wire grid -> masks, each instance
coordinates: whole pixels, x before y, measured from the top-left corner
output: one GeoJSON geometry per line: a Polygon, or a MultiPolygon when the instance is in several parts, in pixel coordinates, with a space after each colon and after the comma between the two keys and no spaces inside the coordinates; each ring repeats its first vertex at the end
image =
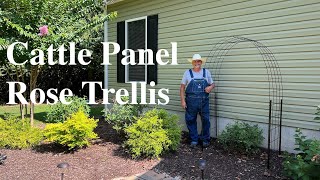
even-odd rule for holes
{"type": "Polygon", "coordinates": [[[243,42],[250,42],[257,48],[266,68],[269,86],[269,102],[265,102],[269,104],[270,118],[267,123],[268,125],[268,170],[270,166],[269,162],[272,158],[270,153],[271,149],[275,150],[279,150],[279,154],[281,151],[281,136],[282,114],[282,106],[283,92],[282,77],[280,69],[276,59],[272,52],[264,45],[258,41],[239,36],[231,36],[225,38],[213,46],[208,56],[208,59],[205,65],[207,69],[214,73],[215,82],[214,97],[210,97],[210,105],[214,104],[214,121],[216,129],[216,137],[218,137],[218,124],[219,112],[217,108],[218,103],[219,99],[219,87],[220,69],[225,57],[229,51],[236,45],[243,42]]]}

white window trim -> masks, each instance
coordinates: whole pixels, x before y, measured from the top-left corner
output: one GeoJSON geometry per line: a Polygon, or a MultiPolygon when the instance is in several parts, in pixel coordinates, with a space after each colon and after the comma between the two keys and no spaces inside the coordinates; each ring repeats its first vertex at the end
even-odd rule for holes
{"type": "MultiPolygon", "coordinates": [[[[142,16],[144,17],[132,18],[134,19],[125,20],[125,49],[128,49],[128,23],[134,21],[142,20],[145,19],[145,51],[147,48],[147,16],[142,16]]],[[[147,62],[145,65],[145,81],[129,81],[129,65],[125,65],[125,83],[136,82],[147,82],[147,62]]],[[[147,53],[145,53],[145,60],[147,57],[147,53]]]]}

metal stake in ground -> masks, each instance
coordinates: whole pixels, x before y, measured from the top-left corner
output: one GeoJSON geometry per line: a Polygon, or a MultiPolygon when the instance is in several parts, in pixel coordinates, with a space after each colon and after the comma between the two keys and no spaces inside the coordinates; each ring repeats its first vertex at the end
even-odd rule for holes
{"type": "Polygon", "coordinates": [[[268,154],[267,165],[267,169],[270,169],[270,150],[271,152],[270,147],[271,141],[270,143],[271,137],[271,122],[272,106],[272,100],[270,100],[269,103],[269,117],[268,132],[268,154]]]}
{"type": "Polygon", "coordinates": [[[203,157],[204,151],[204,147],[203,142],[204,144],[203,129],[204,124],[203,119],[203,110],[202,112],[203,104],[203,98],[201,98],[201,105],[200,103],[201,107],[200,106],[201,110],[201,121],[202,125],[201,128],[201,132],[202,144],[201,142],[202,153],[201,157],[199,161],[199,168],[201,171],[201,179],[204,180],[204,170],[206,165],[206,161],[204,159],[204,155],[203,157]]]}

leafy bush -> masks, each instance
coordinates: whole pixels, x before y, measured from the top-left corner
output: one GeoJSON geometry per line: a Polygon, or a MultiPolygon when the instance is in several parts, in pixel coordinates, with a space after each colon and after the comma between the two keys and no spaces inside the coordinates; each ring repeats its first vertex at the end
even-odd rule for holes
{"type": "MultiPolygon", "coordinates": [[[[133,123],[135,122],[135,117],[138,117],[142,112],[143,108],[147,107],[145,106],[147,105],[137,104],[126,104],[122,105],[115,102],[112,107],[113,108],[104,110],[106,119],[107,122],[113,125],[113,129],[115,129],[120,135],[124,135],[124,129],[129,126],[133,123]]],[[[122,97],[122,100],[125,101],[129,99],[129,97],[122,97]]]]}
{"type": "Polygon", "coordinates": [[[291,178],[296,179],[306,179],[310,180],[315,179],[319,179],[320,175],[320,140],[312,139],[306,139],[306,136],[303,136],[303,135],[299,128],[296,130],[295,139],[295,143],[298,147],[294,150],[296,150],[300,152],[296,155],[292,156],[288,154],[285,155],[285,160],[283,164],[284,168],[284,171],[285,175],[291,178]]]}
{"type": "Polygon", "coordinates": [[[76,96],[72,96],[74,97],[69,97],[65,99],[68,101],[72,101],[72,103],[68,105],[58,102],[57,104],[50,106],[49,111],[48,109],[47,117],[45,121],[49,123],[53,123],[62,122],[66,120],[71,114],[75,113],[80,109],[87,115],[85,116],[89,116],[90,112],[90,107],[88,106],[85,98],[80,98],[76,96]]]}
{"type": "Polygon", "coordinates": [[[76,113],[71,115],[71,117],[67,118],[67,120],[62,123],[48,124],[44,130],[44,134],[46,138],[46,141],[50,142],[54,142],[68,147],[70,151],[71,150],[77,148],[81,148],[90,144],[88,140],[97,138],[97,134],[93,132],[93,131],[97,125],[97,120],[92,119],[87,117],[87,115],[81,110],[76,113]]]}
{"type": "Polygon", "coordinates": [[[165,151],[168,150],[176,150],[180,142],[181,136],[181,128],[177,125],[178,117],[175,115],[171,115],[165,110],[152,109],[154,110],[147,111],[142,117],[138,118],[136,122],[129,126],[124,129],[126,133],[128,138],[125,142],[125,147],[127,147],[133,158],[144,156],[147,157],[157,157],[165,151]]]}
{"type": "Polygon", "coordinates": [[[163,120],[163,129],[165,129],[169,138],[171,142],[169,149],[174,150],[176,150],[178,147],[180,143],[181,137],[181,127],[178,125],[179,117],[176,115],[168,113],[169,112],[164,109],[154,109],[147,112],[146,111],[145,117],[150,117],[158,116],[158,118],[163,120]]]}
{"type": "Polygon", "coordinates": [[[39,144],[43,139],[43,137],[42,130],[35,128],[31,127],[31,126],[28,120],[22,120],[14,118],[11,117],[10,119],[4,120],[0,118],[0,147],[3,148],[17,149],[28,148],[39,144]]]}
{"type": "MultiPolygon", "coordinates": [[[[118,15],[114,11],[107,16],[104,5],[106,1],[100,0],[34,0],[30,1],[20,0],[15,1],[9,0],[0,0],[0,56],[2,57],[6,54],[5,47],[12,43],[21,41],[28,42],[28,48],[23,48],[19,47],[19,50],[15,51],[15,58],[16,62],[21,62],[25,59],[31,59],[34,55],[28,51],[31,49],[39,49],[44,51],[50,46],[57,47],[70,42],[74,42],[77,46],[92,48],[91,44],[97,41],[97,34],[103,30],[103,22],[113,19],[118,15]],[[40,26],[48,28],[48,34],[43,32],[38,33],[40,26]]],[[[47,64],[39,66],[32,66],[28,63],[18,68],[9,63],[6,58],[0,58],[0,66],[3,64],[9,75],[14,77],[15,81],[24,81],[24,83],[31,81],[29,89],[31,91],[35,86],[39,76],[39,72],[49,66],[47,64]]],[[[83,76],[86,74],[65,74],[63,70],[57,70],[55,75],[61,78],[61,74],[69,76],[83,76]]],[[[50,82],[51,78],[45,74],[41,74],[46,77],[45,81],[50,82]]],[[[0,96],[7,96],[2,91],[0,96]]],[[[44,62],[48,62],[48,58],[44,58],[44,62]]],[[[52,83],[50,87],[57,87],[52,83]]],[[[5,90],[7,88],[5,83],[5,90]]],[[[95,52],[94,54],[99,54],[95,52]]],[[[66,84],[64,84],[64,89],[66,84]]]]}
{"type": "Polygon", "coordinates": [[[255,125],[251,126],[250,124],[244,122],[240,122],[236,121],[236,123],[232,125],[227,125],[226,128],[221,134],[219,138],[219,142],[223,145],[224,149],[233,150],[241,152],[249,153],[256,153],[259,149],[258,147],[261,145],[264,138],[262,135],[262,129],[257,126],[259,125],[255,125]]]}

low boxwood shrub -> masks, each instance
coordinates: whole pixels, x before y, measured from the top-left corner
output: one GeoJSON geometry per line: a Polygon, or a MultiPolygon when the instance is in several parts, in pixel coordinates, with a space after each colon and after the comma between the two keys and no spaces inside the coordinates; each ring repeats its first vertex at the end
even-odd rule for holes
{"type": "Polygon", "coordinates": [[[97,134],[93,131],[97,126],[97,124],[98,120],[96,120],[89,118],[88,117],[82,110],[81,110],[67,118],[67,120],[63,122],[51,124],[47,124],[47,125],[44,130],[44,136],[46,137],[46,141],[49,142],[54,142],[60,144],[69,148],[69,150],[73,150],[77,148],[81,148],[90,145],[89,140],[97,138],[97,134]]]}
{"type": "MultiPolygon", "coordinates": [[[[147,107],[145,106],[147,105],[139,104],[126,104],[122,105],[115,102],[112,107],[112,108],[104,110],[105,116],[106,121],[112,125],[113,129],[115,129],[120,136],[125,136],[124,129],[129,126],[133,123],[136,122],[136,117],[138,117],[142,112],[143,108],[147,107]]],[[[126,97],[122,97],[122,101],[126,101],[129,100],[129,97],[125,96],[126,97]]],[[[139,98],[137,101],[139,102],[139,98]]]]}
{"type": "Polygon", "coordinates": [[[249,154],[258,152],[259,148],[259,147],[262,143],[264,138],[262,135],[263,130],[257,126],[259,125],[251,125],[247,123],[243,122],[236,121],[235,124],[229,125],[231,124],[228,124],[219,137],[219,141],[222,145],[224,149],[234,151],[242,152],[247,153],[249,154]]]}
{"type": "Polygon", "coordinates": [[[285,155],[285,159],[283,163],[284,170],[284,174],[289,177],[293,179],[302,179],[315,180],[319,179],[320,175],[320,140],[312,139],[306,139],[306,135],[304,137],[300,129],[299,128],[296,130],[295,139],[295,144],[299,147],[295,148],[299,153],[295,155],[291,155],[287,153],[285,155]]]}
{"type": "Polygon", "coordinates": [[[166,130],[168,136],[171,142],[169,146],[169,149],[172,150],[176,150],[178,147],[180,143],[181,139],[181,128],[178,123],[179,119],[179,117],[178,116],[174,114],[170,114],[169,112],[164,109],[158,109],[154,108],[156,109],[151,110],[146,113],[145,112],[145,117],[151,117],[158,116],[158,118],[163,120],[162,124],[162,128],[166,130]]]}
{"type": "Polygon", "coordinates": [[[38,145],[43,139],[43,133],[41,129],[35,127],[31,127],[30,122],[27,120],[23,120],[11,117],[8,119],[4,120],[0,118],[0,148],[19,149],[25,148],[29,148],[38,145]]]}
{"type": "Polygon", "coordinates": [[[127,135],[127,139],[124,143],[125,146],[131,154],[133,158],[142,157],[154,157],[158,158],[162,153],[168,150],[176,150],[180,142],[181,136],[181,129],[178,125],[178,116],[170,114],[164,109],[154,109],[146,112],[145,114],[138,118],[136,122],[129,126],[125,128],[125,132],[127,135]]]}
{"type": "Polygon", "coordinates": [[[68,101],[72,101],[72,103],[68,105],[60,102],[56,103],[58,104],[51,105],[47,113],[47,117],[45,120],[45,122],[49,123],[53,123],[62,122],[66,120],[71,114],[76,113],[80,108],[88,117],[90,113],[90,108],[87,103],[85,98],[80,98],[76,96],[71,96],[73,97],[67,97],[66,100],[68,101]]]}

